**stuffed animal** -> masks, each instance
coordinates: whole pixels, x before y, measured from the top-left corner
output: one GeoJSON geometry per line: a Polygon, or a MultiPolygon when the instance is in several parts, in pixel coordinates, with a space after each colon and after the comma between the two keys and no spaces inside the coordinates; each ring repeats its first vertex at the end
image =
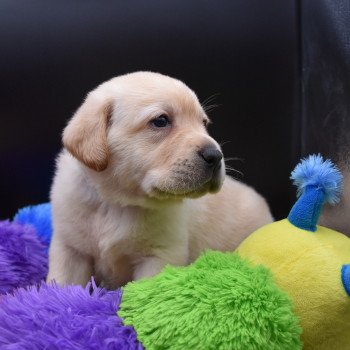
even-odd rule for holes
{"type": "Polygon", "coordinates": [[[20,209],[14,217],[13,221],[17,223],[27,225],[34,226],[40,239],[45,245],[48,249],[51,239],[52,233],[52,222],[51,203],[44,203],[35,206],[31,206],[20,209]]]}
{"type": "Polygon", "coordinates": [[[298,315],[303,330],[302,337],[304,349],[327,350],[343,350],[350,349],[350,239],[341,233],[316,225],[325,201],[333,205],[338,201],[341,190],[342,176],[329,160],[323,161],[322,156],[311,156],[301,162],[292,173],[292,178],[298,187],[299,198],[293,207],[287,219],[265,226],[248,237],[238,248],[238,253],[256,264],[261,264],[267,267],[274,273],[276,283],[293,299],[295,313],[298,315]]]}
{"type": "Polygon", "coordinates": [[[47,255],[46,250],[47,248],[37,235],[35,227],[28,225],[22,225],[18,223],[12,223],[8,221],[2,221],[0,224],[0,295],[11,292],[18,287],[31,285],[39,282],[47,276],[47,255]]]}
{"type": "Polygon", "coordinates": [[[47,263],[47,253],[52,231],[51,222],[51,207],[49,203],[45,203],[36,206],[23,208],[15,216],[13,222],[5,221],[0,222],[0,294],[8,293],[19,287],[23,287],[37,283],[46,278],[48,268],[47,263]]]}
{"type": "MultiPolygon", "coordinates": [[[[303,340],[305,349],[324,349],[345,350],[350,348],[350,277],[349,273],[350,253],[350,240],[339,233],[316,225],[324,201],[337,202],[341,189],[341,175],[329,161],[324,162],[320,156],[312,156],[297,167],[292,176],[299,188],[300,197],[287,219],[263,227],[246,239],[235,253],[206,252],[192,265],[185,267],[167,267],[157,276],[128,284],[120,291],[108,292],[95,286],[93,282],[85,288],[78,286],[39,285],[25,289],[19,289],[0,297],[0,349],[73,349],[84,348],[115,349],[140,349],[144,346],[148,349],[262,349],[301,349],[303,340]]],[[[47,227],[41,215],[26,215],[31,219],[11,224],[28,231],[30,221],[32,233],[36,225],[34,217],[40,221],[38,228],[47,227]]],[[[42,251],[47,255],[47,249],[44,244],[42,251]]],[[[0,259],[0,271],[5,268],[0,259]]],[[[27,250],[30,256],[30,245],[27,250]]]]}

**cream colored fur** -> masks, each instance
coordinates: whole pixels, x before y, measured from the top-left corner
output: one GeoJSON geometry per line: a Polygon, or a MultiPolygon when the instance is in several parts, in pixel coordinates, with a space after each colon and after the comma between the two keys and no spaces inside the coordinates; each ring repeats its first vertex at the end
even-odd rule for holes
{"type": "Polygon", "coordinates": [[[92,274],[102,284],[112,289],[130,281],[159,273],[165,264],[185,265],[196,259],[202,251],[208,248],[231,252],[249,234],[259,227],[272,221],[269,209],[264,199],[251,188],[226,176],[222,159],[220,170],[209,172],[197,151],[208,145],[220,150],[219,144],[208,135],[204,125],[208,119],[195,94],[182,82],[160,74],[147,72],[137,72],[112,79],[104,83],[91,92],[68,124],[63,135],[64,149],[57,160],[57,169],[51,192],[54,232],[49,253],[49,269],[48,280],[54,279],[60,284],[71,283],[85,285],[92,274]],[[167,128],[155,128],[151,121],[160,115],[167,115],[171,122],[167,128]]]}

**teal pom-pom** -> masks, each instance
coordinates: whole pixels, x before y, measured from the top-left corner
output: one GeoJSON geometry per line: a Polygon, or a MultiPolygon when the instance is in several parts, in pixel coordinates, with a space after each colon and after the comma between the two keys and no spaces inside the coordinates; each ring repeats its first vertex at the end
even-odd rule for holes
{"type": "Polygon", "coordinates": [[[298,197],[303,194],[307,186],[315,186],[324,192],[324,201],[331,204],[335,204],[339,202],[342,191],[343,176],[335,165],[328,159],[325,161],[319,153],[318,155],[311,155],[307,158],[304,159],[299,163],[291,174],[291,178],[294,184],[299,188],[297,193],[298,197]]]}

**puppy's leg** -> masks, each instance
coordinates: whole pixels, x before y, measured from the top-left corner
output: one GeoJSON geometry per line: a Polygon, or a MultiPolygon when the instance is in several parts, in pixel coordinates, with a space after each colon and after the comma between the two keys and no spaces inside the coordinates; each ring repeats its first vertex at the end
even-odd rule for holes
{"type": "Polygon", "coordinates": [[[149,256],[145,257],[138,263],[134,269],[133,276],[133,280],[138,280],[142,278],[151,277],[161,272],[165,265],[169,264],[175,266],[185,266],[188,262],[188,251],[183,247],[176,250],[174,250],[178,253],[171,256],[169,250],[164,254],[158,254],[161,256],[149,256]]]}
{"type": "Polygon", "coordinates": [[[92,261],[87,257],[81,254],[74,249],[66,245],[58,240],[53,238],[50,248],[49,257],[49,270],[47,278],[47,282],[54,280],[60,285],[77,284],[84,286],[87,284],[91,277],[93,272],[92,261]]]}
{"type": "Polygon", "coordinates": [[[159,273],[168,262],[161,259],[157,257],[147,257],[142,260],[142,262],[137,265],[136,266],[133,275],[133,280],[137,280],[148,277],[151,277],[159,273]]]}

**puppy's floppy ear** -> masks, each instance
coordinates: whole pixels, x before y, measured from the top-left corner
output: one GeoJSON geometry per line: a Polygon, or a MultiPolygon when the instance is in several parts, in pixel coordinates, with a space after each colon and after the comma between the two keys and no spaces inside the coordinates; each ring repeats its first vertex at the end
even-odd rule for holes
{"type": "Polygon", "coordinates": [[[112,101],[104,99],[102,101],[100,96],[95,96],[91,92],[87,97],[85,101],[75,114],[68,124],[63,133],[63,143],[66,149],[76,158],[87,166],[97,171],[102,171],[106,169],[109,159],[109,153],[107,141],[107,128],[109,119],[112,112],[112,101]]]}

